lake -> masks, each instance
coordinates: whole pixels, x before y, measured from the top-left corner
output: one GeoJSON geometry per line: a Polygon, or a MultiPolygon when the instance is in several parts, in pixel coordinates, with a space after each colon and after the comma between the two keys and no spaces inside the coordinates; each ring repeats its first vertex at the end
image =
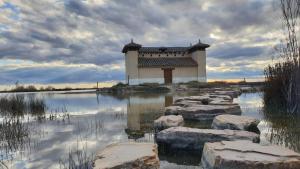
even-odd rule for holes
{"type": "MultiPolygon", "coordinates": [[[[58,168],[68,168],[69,165],[78,165],[77,159],[81,159],[90,161],[97,152],[106,146],[113,143],[133,141],[138,142],[155,142],[153,130],[153,121],[164,113],[164,107],[171,105],[174,99],[177,97],[189,95],[198,95],[194,93],[168,94],[138,94],[126,96],[118,96],[98,94],[92,92],[87,93],[42,92],[44,93],[17,93],[25,97],[32,97],[44,100],[47,108],[45,114],[25,114],[18,118],[17,125],[13,127],[9,126],[3,125],[5,121],[11,121],[13,117],[2,114],[0,118],[2,131],[17,132],[17,135],[7,136],[1,140],[0,157],[1,164],[11,168],[23,169],[58,168]],[[5,127],[9,127],[8,131],[5,127]]],[[[263,93],[250,93],[243,94],[238,98],[234,99],[234,102],[239,103],[242,109],[242,115],[254,117],[262,120],[259,126],[261,133],[261,144],[268,144],[270,143],[279,144],[299,152],[300,148],[300,128],[298,123],[299,119],[278,116],[274,116],[264,112],[264,106],[262,97],[263,93]]],[[[159,156],[161,163],[161,168],[165,169],[188,168],[200,168],[201,155],[195,155],[189,152],[167,153],[160,152],[159,156]]],[[[194,122],[186,122],[186,126],[202,128],[210,128],[211,122],[196,123],[194,122]]],[[[5,94],[1,93],[0,97],[7,97],[15,94],[5,94]]],[[[90,163],[86,164],[79,163],[84,168],[90,166],[90,163]]]]}

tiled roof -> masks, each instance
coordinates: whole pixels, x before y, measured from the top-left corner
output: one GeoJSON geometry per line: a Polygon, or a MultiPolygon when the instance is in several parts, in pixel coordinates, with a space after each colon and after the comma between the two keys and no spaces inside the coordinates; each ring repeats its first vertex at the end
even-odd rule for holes
{"type": "Polygon", "coordinates": [[[135,43],[134,43],[132,39],[131,42],[127,44],[123,47],[122,52],[125,53],[128,51],[132,50],[136,51],[136,50],[142,53],[152,53],[169,52],[189,52],[189,53],[193,52],[197,50],[205,50],[206,47],[207,49],[210,45],[203,43],[199,40],[199,42],[192,46],[186,47],[142,47],[142,45],[135,43]]]}
{"type": "Polygon", "coordinates": [[[131,42],[127,44],[123,47],[122,52],[125,53],[130,50],[138,50],[143,46],[139,44],[133,42],[133,40],[131,40],[131,42]]]}
{"type": "Polygon", "coordinates": [[[188,47],[141,47],[139,50],[139,52],[153,52],[157,53],[160,52],[184,52],[188,50],[190,48],[188,47]]]}
{"type": "Polygon", "coordinates": [[[139,57],[138,60],[138,67],[194,67],[198,66],[197,62],[195,61],[190,57],[185,57],[171,58],[166,57],[158,58],[147,58],[139,57]]]}
{"type": "Polygon", "coordinates": [[[199,42],[196,44],[190,47],[189,50],[190,53],[195,51],[198,50],[206,50],[204,49],[210,47],[210,45],[202,43],[199,39],[199,42]]]}

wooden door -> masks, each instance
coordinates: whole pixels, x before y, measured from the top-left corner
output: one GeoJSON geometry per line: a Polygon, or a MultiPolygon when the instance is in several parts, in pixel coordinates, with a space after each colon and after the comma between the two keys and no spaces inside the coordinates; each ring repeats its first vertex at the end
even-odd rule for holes
{"type": "Polygon", "coordinates": [[[164,71],[164,80],[165,84],[172,84],[172,69],[163,69],[164,71]]]}

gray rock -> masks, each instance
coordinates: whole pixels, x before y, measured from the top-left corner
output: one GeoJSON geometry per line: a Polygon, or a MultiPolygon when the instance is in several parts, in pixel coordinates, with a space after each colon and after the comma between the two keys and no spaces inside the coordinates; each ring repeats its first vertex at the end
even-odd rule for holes
{"type": "Polygon", "coordinates": [[[107,147],[99,153],[96,156],[94,163],[94,169],[158,169],[159,167],[159,161],[157,151],[157,147],[155,144],[149,143],[122,143],[118,144],[113,144],[107,147]]]}
{"type": "Polygon", "coordinates": [[[180,115],[170,115],[166,116],[162,116],[156,120],[154,122],[154,127],[156,130],[160,130],[165,129],[172,127],[183,126],[184,122],[184,120],[182,116],[180,115]]]}
{"type": "Polygon", "coordinates": [[[176,100],[173,104],[173,106],[188,107],[189,106],[198,105],[202,105],[204,104],[200,101],[188,100],[176,100]]]}
{"type": "Polygon", "coordinates": [[[217,129],[225,129],[238,130],[242,130],[254,132],[259,134],[260,132],[257,126],[259,124],[259,120],[258,120],[254,118],[245,116],[229,115],[220,115],[215,117],[212,124],[212,128],[217,129]]]}
{"type": "Polygon", "coordinates": [[[231,101],[233,100],[229,100],[219,97],[221,98],[217,97],[215,98],[209,98],[198,100],[191,98],[180,98],[176,100],[175,101],[173,105],[176,106],[186,107],[196,105],[237,105],[231,101]]]}
{"type": "Polygon", "coordinates": [[[203,150],[202,159],[202,165],[204,169],[300,169],[300,154],[285,148],[279,146],[273,145],[262,145],[243,140],[237,141],[224,141],[212,143],[206,143],[203,150]]]}
{"type": "Polygon", "coordinates": [[[214,93],[220,95],[227,95],[232,97],[233,98],[237,98],[240,94],[241,96],[241,91],[239,90],[223,90],[219,91],[215,91],[214,93]]]}
{"type": "Polygon", "coordinates": [[[203,95],[195,96],[181,97],[176,99],[175,102],[175,103],[179,101],[185,100],[194,101],[201,101],[199,102],[205,101],[203,102],[207,101],[211,101],[215,99],[221,99],[229,101],[233,101],[232,97],[228,95],[214,94],[201,94],[203,95]]]}
{"type": "Polygon", "coordinates": [[[249,140],[255,142],[259,142],[259,137],[260,136],[255,133],[245,131],[231,130],[224,130],[204,129],[200,129],[184,127],[174,127],[167,129],[163,130],[158,133],[157,132],[156,140],[158,144],[172,149],[198,150],[201,150],[206,142],[213,142],[227,140],[227,141],[234,140],[249,140]]]}
{"type": "Polygon", "coordinates": [[[211,120],[216,116],[223,114],[227,114],[240,115],[241,113],[241,109],[239,105],[193,105],[185,107],[177,106],[172,106],[166,107],[165,112],[166,115],[182,115],[185,120],[200,120],[198,121],[205,120],[211,120]]]}

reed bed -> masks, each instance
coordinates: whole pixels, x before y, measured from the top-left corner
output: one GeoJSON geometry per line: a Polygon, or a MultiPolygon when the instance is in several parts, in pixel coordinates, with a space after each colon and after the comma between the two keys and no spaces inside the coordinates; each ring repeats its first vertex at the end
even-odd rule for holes
{"type": "Polygon", "coordinates": [[[93,167],[93,163],[95,156],[95,154],[88,154],[87,145],[81,147],[80,145],[79,147],[79,140],[77,140],[77,147],[73,148],[70,151],[69,149],[68,157],[64,159],[60,159],[59,163],[60,167],[60,169],[92,169],[93,167]]]}
{"type": "Polygon", "coordinates": [[[266,67],[264,72],[265,76],[265,93],[264,98],[265,104],[271,104],[284,112],[291,114],[295,114],[300,115],[300,48],[299,41],[300,29],[299,31],[300,23],[300,2],[297,0],[279,0],[279,3],[282,14],[283,22],[283,27],[286,39],[282,40],[282,44],[277,48],[278,59],[276,63],[266,67]]]}
{"type": "Polygon", "coordinates": [[[23,95],[19,95],[15,94],[13,95],[9,95],[0,98],[0,115],[3,116],[22,116],[27,114],[38,115],[44,114],[46,110],[46,105],[44,101],[44,100],[32,97],[24,97],[23,95]]]}

